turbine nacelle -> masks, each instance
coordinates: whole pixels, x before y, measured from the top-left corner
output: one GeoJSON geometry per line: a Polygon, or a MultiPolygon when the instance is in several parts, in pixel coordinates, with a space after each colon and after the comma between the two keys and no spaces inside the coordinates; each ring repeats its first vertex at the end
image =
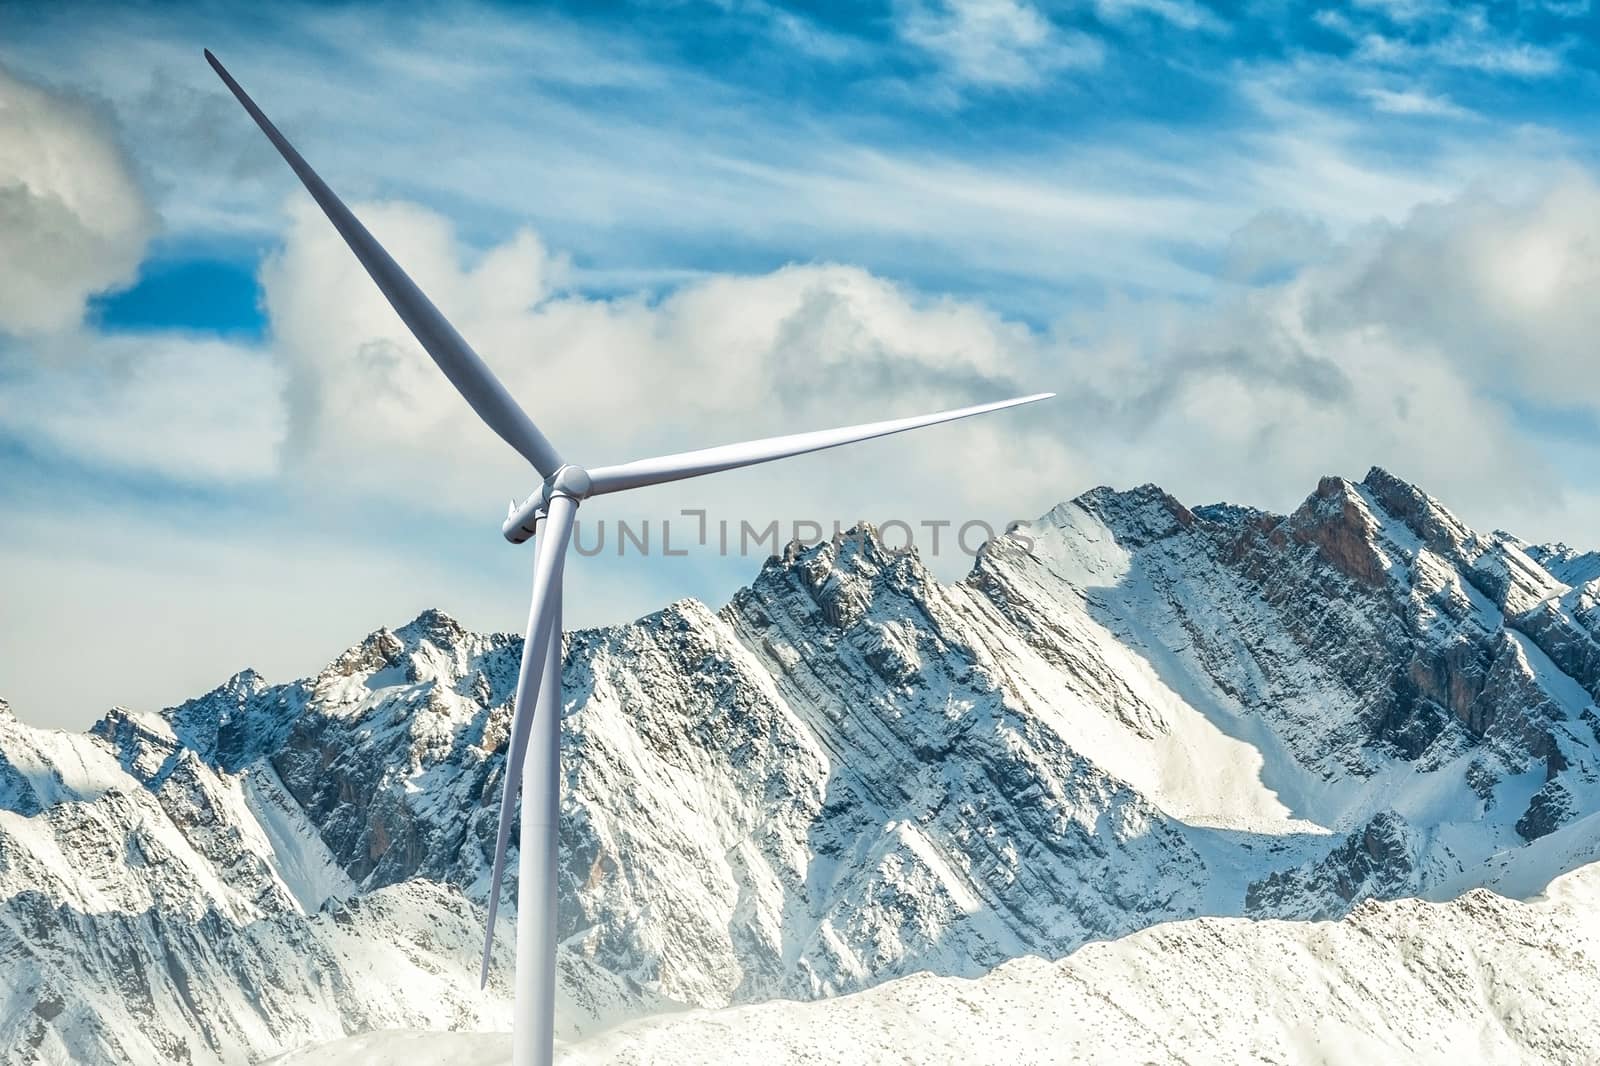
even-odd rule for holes
{"type": "Polygon", "coordinates": [[[588,471],[575,464],[565,464],[547,478],[536,491],[519,504],[513,501],[502,527],[504,538],[514,544],[524,543],[535,535],[538,521],[547,513],[550,501],[557,496],[564,496],[580,502],[593,492],[593,481],[588,471]]]}

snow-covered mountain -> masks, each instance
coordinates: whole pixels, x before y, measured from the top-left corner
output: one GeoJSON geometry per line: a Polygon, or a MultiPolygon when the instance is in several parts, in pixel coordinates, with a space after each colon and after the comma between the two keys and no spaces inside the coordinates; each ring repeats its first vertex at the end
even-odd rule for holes
{"type": "MultiPolygon", "coordinates": [[[[1223,504],[1189,509],[1158,489],[1094,490],[986,547],[966,581],[946,586],[867,528],[775,558],[719,613],[687,600],[626,626],[568,634],[565,651],[561,1032],[577,1040],[633,1014],[856,993],[917,972],[975,978],[1024,955],[1057,960],[1085,944],[1200,915],[1299,920],[1224,925],[1240,943],[1347,913],[1367,898],[1451,900],[1479,886],[1522,899],[1600,855],[1600,569],[1594,555],[1471,530],[1423,492],[1377,469],[1359,484],[1330,477],[1288,517],[1223,504]]],[[[113,711],[86,736],[38,732],[0,714],[0,1061],[239,1062],[372,1028],[504,1029],[509,951],[484,996],[472,977],[520,639],[472,633],[432,611],[399,630],[378,630],[313,678],[273,686],[247,670],[207,696],[157,714],[113,711]]],[[[1046,964],[1017,962],[981,982],[987,988],[1046,964]]]]}

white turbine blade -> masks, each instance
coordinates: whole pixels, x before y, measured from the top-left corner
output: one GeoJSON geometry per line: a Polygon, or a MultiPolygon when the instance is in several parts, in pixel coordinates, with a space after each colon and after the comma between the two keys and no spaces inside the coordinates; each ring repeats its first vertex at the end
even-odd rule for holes
{"type": "MultiPolygon", "coordinates": [[[[486,936],[480,976],[480,986],[486,985],[512,819],[515,812],[527,747],[543,674],[548,642],[562,639],[554,624],[559,614],[559,583],[577,505],[569,497],[559,496],[550,500],[548,516],[538,531],[531,607],[522,656],[506,758],[494,860],[489,888],[486,936]]],[[[549,682],[559,685],[559,676],[549,682]]]]}
{"type": "Polygon", "coordinates": [[[476,353],[354,215],[269,120],[209,50],[205,51],[206,60],[288,163],[417,340],[479,417],[543,476],[551,476],[564,464],[561,456],[476,353]]]}
{"type": "Polygon", "coordinates": [[[592,496],[669,482],[766,462],[920,428],[1050,398],[1054,393],[1044,393],[930,414],[847,427],[763,439],[590,469],[592,496]]]}

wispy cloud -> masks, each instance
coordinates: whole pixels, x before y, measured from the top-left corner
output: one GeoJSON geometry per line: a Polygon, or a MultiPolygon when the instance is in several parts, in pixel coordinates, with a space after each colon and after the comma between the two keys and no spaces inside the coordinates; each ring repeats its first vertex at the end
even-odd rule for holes
{"type": "Polygon", "coordinates": [[[1411,25],[1440,18],[1451,13],[1453,5],[1443,0],[1354,0],[1352,7],[1358,10],[1377,13],[1400,25],[1411,25]]]}
{"type": "Polygon", "coordinates": [[[1105,53],[1102,43],[1085,32],[1057,27],[1043,11],[1024,0],[913,0],[900,6],[896,18],[897,30],[903,39],[931,55],[959,87],[1015,89],[1038,87],[1059,71],[1093,69],[1102,64],[1105,53]]]}
{"type": "Polygon", "coordinates": [[[1149,17],[1160,20],[1182,29],[1218,32],[1226,30],[1228,24],[1208,8],[1195,0],[1095,0],[1094,9],[1102,20],[1120,24],[1140,17],[1149,17]]]}
{"type": "Polygon", "coordinates": [[[1369,87],[1361,91],[1377,111],[1389,114],[1398,115],[1459,119],[1472,117],[1472,113],[1452,102],[1448,96],[1430,94],[1416,90],[1397,90],[1378,87],[1369,87]]]}
{"type": "Polygon", "coordinates": [[[1524,38],[1514,24],[1510,29],[1494,25],[1483,8],[1431,3],[1424,0],[1369,0],[1356,6],[1381,13],[1389,19],[1388,25],[1333,9],[1324,9],[1315,17],[1323,27],[1348,38],[1354,45],[1357,61],[1416,71],[1438,66],[1527,79],[1550,78],[1564,69],[1566,41],[1542,42],[1524,38]]]}

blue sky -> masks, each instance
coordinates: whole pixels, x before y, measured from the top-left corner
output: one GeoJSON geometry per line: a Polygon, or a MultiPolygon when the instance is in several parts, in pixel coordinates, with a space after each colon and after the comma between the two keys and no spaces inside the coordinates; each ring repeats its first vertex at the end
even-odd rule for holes
{"type": "MultiPolygon", "coordinates": [[[[81,725],[114,702],[153,707],[203,689],[248,663],[277,678],[311,671],[368,630],[436,604],[483,628],[520,626],[528,560],[497,539],[502,502],[532,488],[527,472],[463,415],[199,55],[210,46],[337,189],[353,202],[567,450],[591,462],[1054,388],[1062,399],[999,426],[969,427],[639,501],[633,519],[671,517],[683,503],[735,518],[1028,518],[1095,484],[1160,483],[1191,503],[1224,498],[1287,510],[1329,471],[1358,477],[1374,462],[1413,478],[1481,526],[1596,543],[1594,313],[1597,20],[1587,3],[1446,4],[1401,0],[1319,5],[923,0],[792,7],[768,3],[388,6],[6,4],[0,17],[0,446],[0,581],[0,692],[28,719],[81,725]],[[81,670],[84,640],[98,640],[100,670],[81,670]]],[[[686,594],[719,604],[761,561],[696,553],[685,559],[592,560],[576,573],[579,624],[622,620],[686,594]]],[[[934,560],[948,578],[968,562],[934,560]]]]}

